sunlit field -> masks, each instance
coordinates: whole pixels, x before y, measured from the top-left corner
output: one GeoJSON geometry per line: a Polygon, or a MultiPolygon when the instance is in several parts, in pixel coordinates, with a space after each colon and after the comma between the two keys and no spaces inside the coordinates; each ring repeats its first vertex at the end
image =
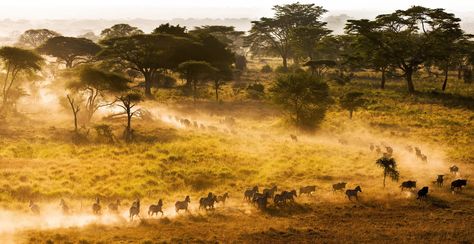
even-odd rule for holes
{"type": "Polygon", "coordinates": [[[10,37],[16,41],[0,46],[0,243],[333,243],[474,243],[474,191],[472,185],[474,168],[474,41],[455,16],[443,9],[416,6],[367,20],[340,16],[335,18],[346,27],[338,32],[329,28],[327,10],[314,4],[293,3],[273,6],[274,16],[251,21],[249,31],[223,25],[184,26],[164,23],[150,30],[119,23],[99,31],[92,29],[78,36],[67,36],[50,29],[30,29],[10,37]]]}

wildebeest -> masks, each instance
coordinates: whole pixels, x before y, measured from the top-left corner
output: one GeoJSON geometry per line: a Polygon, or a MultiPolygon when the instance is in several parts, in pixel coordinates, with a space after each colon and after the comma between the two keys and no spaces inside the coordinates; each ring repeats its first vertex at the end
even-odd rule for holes
{"type": "Polygon", "coordinates": [[[457,179],[459,180],[454,180],[451,184],[451,190],[454,191],[457,189],[462,190],[462,187],[467,185],[467,180],[465,179],[457,179]]]}
{"type": "Polygon", "coordinates": [[[182,125],[188,128],[191,127],[191,122],[187,119],[181,119],[180,122],[182,125]]]}
{"type": "Polygon", "coordinates": [[[273,198],[276,191],[277,191],[277,187],[276,185],[271,188],[266,188],[263,190],[263,194],[266,194],[269,198],[273,198]]]}
{"type": "Polygon", "coordinates": [[[139,217],[140,209],[140,199],[138,199],[132,203],[132,205],[129,210],[129,216],[131,221],[133,221],[134,216],[135,216],[139,217]]]}
{"type": "Polygon", "coordinates": [[[258,192],[258,186],[255,186],[251,189],[247,189],[244,193],[244,200],[251,201],[253,197],[254,194],[258,192]]]}
{"type": "Polygon", "coordinates": [[[265,210],[267,208],[268,198],[268,193],[264,193],[266,194],[263,194],[259,196],[255,199],[255,203],[257,204],[258,209],[263,210],[265,210]]]}
{"type": "Polygon", "coordinates": [[[389,146],[386,146],[386,150],[389,155],[392,155],[393,153],[393,148],[389,146]]]}
{"type": "Polygon", "coordinates": [[[415,149],[415,153],[417,157],[420,157],[422,153],[421,154],[421,150],[417,147],[413,148],[415,149]]]}
{"type": "Polygon", "coordinates": [[[444,175],[438,175],[437,178],[436,183],[438,187],[439,187],[443,186],[444,180],[444,175]]]}
{"type": "Polygon", "coordinates": [[[346,190],[346,194],[348,198],[348,199],[352,201],[352,197],[355,197],[358,202],[358,192],[362,192],[360,186],[358,186],[354,189],[350,189],[346,190]]]}
{"type": "Polygon", "coordinates": [[[413,147],[409,145],[407,147],[406,145],[406,150],[411,153],[413,152],[413,147]]]}
{"type": "Polygon", "coordinates": [[[149,207],[148,214],[149,216],[153,216],[153,214],[157,215],[159,211],[160,212],[161,212],[162,217],[164,214],[162,209],[163,205],[163,203],[162,199],[159,199],[158,203],[155,205],[150,205],[149,207]]]}
{"type": "Polygon", "coordinates": [[[376,146],[376,153],[380,154],[381,152],[381,150],[379,146],[376,146]]]}
{"type": "Polygon", "coordinates": [[[210,209],[214,209],[214,204],[217,200],[217,197],[213,194],[210,192],[209,192],[207,197],[201,198],[200,199],[199,204],[199,209],[203,209],[207,210],[210,209]]]}
{"type": "Polygon", "coordinates": [[[62,209],[63,214],[69,214],[70,209],[69,208],[69,207],[64,200],[65,199],[61,199],[60,202],[60,206],[62,209]]]}
{"type": "Polygon", "coordinates": [[[419,190],[417,194],[418,194],[418,195],[417,199],[421,199],[426,198],[426,197],[428,193],[429,187],[426,186],[424,187],[420,190],[419,190]]]}
{"type": "Polygon", "coordinates": [[[448,169],[450,169],[450,173],[455,174],[457,174],[459,172],[459,168],[455,165],[452,166],[448,169]]]}
{"type": "Polygon", "coordinates": [[[186,210],[184,211],[188,212],[188,206],[190,202],[190,197],[188,196],[186,196],[184,201],[177,201],[175,204],[175,209],[178,214],[179,210],[186,210]]]}
{"type": "Polygon", "coordinates": [[[416,181],[409,180],[409,181],[402,182],[402,185],[401,183],[400,187],[402,191],[405,189],[411,190],[415,188],[416,188],[416,181]]]}
{"type": "Polygon", "coordinates": [[[221,196],[217,196],[217,202],[222,202],[225,207],[225,205],[226,199],[229,198],[229,194],[227,192],[225,193],[221,196]]]}
{"type": "Polygon", "coordinates": [[[306,194],[311,195],[313,191],[314,192],[316,190],[316,186],[314,185],[310,185],[312,186],[305,186],[300,188],[300,197],[302,194],[306,194]]]}
{"type": "Polygon", "coordinates": [[[33,214],[38,215],[40,214],[40,209],[38,205],[36,204],[31,200],[29,202],[29,207],[33,214]]]}
{"type": "Polygon", "coordinates": [[[96,197],[96,201],[92,206],[92,208],[93,214],[97,215],[101,214],[101,208],[100,201],[99,197],[96,197]]]}
{"type": "Polygon", "coordinates": [[[193,124],[194,128],[199,128],[199,125],[197,121],[193,121],[193,124]]]}
{"type": "Polygon", "coordinates": [[[297,193],[296,190],[293,190],[289,191],[283,191],[281,194],[282,198],[283,196],[284,202],[290,201],[288,202],[294,202],[294,197],[297,197],[297,193]]]}
{"type": "Polygon", "coordinates": [[[114,213],[118,213],[118,209],[121,203],[120,204],[120,199],[117,199],[116,202],[113,202],[108,205],[108,207],[109,211],[114,213]]]}
{"type": "Polygon", "coordinates": [[[296,135],[292,134],[290,134],[290,136],[292,140],[292,141],[297,142],[298,140],[296,135]]]}
{"type": "Polygon", "coordinates": [[[332,185],[333,189],[333,192],[339,191],[343,191],[343,189],[345,189],[347,183],[345,182],[339,182],[341,183],[337,183],[332,185]]]}
{"type": "Polygon", "coordinates": [[[373,151],[374,150],[374,146],[373,143],[371,143],[369,149],[370,147],[370,151],[373,151]]]}
{"type": "Polygon", "coordinates": [[[427,162],[427,156],[423,154],[422,153],[420,157],[423,162],[427,162]]]}

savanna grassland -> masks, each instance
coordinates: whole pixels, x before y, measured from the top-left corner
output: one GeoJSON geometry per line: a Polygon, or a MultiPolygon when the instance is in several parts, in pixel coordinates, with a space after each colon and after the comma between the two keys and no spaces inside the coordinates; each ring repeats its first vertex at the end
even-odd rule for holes
{"type": "MultiPolygon", "coordinates": [[[[440,81],[429,81],[421,74],[415,81],[418,93],[408,94],[402,80],[388,80],[386,89],[378,90],[378,77],[376,73],[361,72],[356,79],[343,86],[330,82],[330,95],[334,101],[319,129],[313,133],[303,133],[287,124],[281,111],[266,98],[251,99],[238,89],[239,82],[225,85],[220,103],[200,98],[195,104],[191,99],[176,98],[174,91],[159,91],[155,101],[146,102],[141,106],[151,112],[153,119],[133,121],[137,139],[134,143],[117,142],[112,144],[98,142],[92,129],[89,134],[89,141],[78,144],[71,143],[71,119],[51,120],[46,115],[30,116],[2,127],[0,145],[0,183],[1,225],[10,230],[1,234],[3,242],[46,243],[116,243],[203,242],[254,242],[277,243],[282,242],[333,243],[362,242],[383,243],[388,242],[465,243],[474,242],[474,192],[470,184],[460,193],[452,194],[448,184],[457,177],[449,174],[449,167],[455,164],[460,167],[460,178],[472,177],[474,158],[474,87],[452,78],[445,93],[432,91],[440,81]],[[312,196],[297,197],[295,203],[282,207],[271,206],[264,212],[243,201],[243,192],[255,185],[262,188],[277,185],[280,190],[298,189],[306,185],[316,185],[317,189],[312,196]],[[383,173],[374,163],[381,156],[368,148],[370,144],[392,146],[400,171],[400,182],[387,181],[387,188],[382,187],[383,173]],[[337,104],[340,95],[353,90],[361,91],[369,102],[366,108],[356,111],[352,120],[337,104]],[[219,203],[214,211],[198,210],[198,199],[211,191],[219,195],[227,191],[231,198],[224,207],[219,203]],[[91,206],[98,195],[104,206],[118,199],[122,200],[119,217],[107,213],[101,217],[91,216],[91,206]],[[400,192],[399,184],[406,180],[416,180],[419,188],[429,185],[430,193],[425,201],[416,200],[416,193],[400,192]],[[349,201],[343,193],[332,193],[332,183],[347,182],[350,189],[361,185],[360,202],[349,201]],[[184,128],[174,120],[175,116],[215,126],[216,130],[184,128]],[[127,214],[132,201],[138,197],[142,200],[142,220],[129,221],[127,214]],[[166,214],[162,217],[147,218],[148,205],[162,198],[166,214]],[[191,197],[191,212],[174,214],[174,201],[183,199],[187,194],[191,197]],[[423,162],[404,148],[409,145],[419,147],[428,157],[428,162],[423,162]],[[29,214],[28,203],[32,198],[45,210],[39,217],[29,214]],[[61,215],[58,205],[61,198],[66,200],[72,208],[72,215],[61,215]],[[439,189],[432,184],[438,174],[446,174],[445,186],[439,189]],[[290,134],[298,135],[298,142],[291,141],[290,134]],[[225,118],[235,118],[235,123],[226,123],[225,118]]],[[[260,82],[268,89],[275,75],[259,73],[258,60],[249,63],[249,70],[243,77],[239,85],[260,82]]],[[[103,121],[97,119],[96,123],[109,123],[118,139],[124,127],[125,120],[103,121]]]]}

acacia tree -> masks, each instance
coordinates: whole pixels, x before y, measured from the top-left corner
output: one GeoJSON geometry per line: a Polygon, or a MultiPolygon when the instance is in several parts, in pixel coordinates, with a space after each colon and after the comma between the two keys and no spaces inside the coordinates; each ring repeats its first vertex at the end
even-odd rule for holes
{"type": "Polygon", "coordinates": [[[172,25],[169,23],[165,23],[167,24],[162,24],[153,30],[152,34],[167,34],[184,37],[188,37],[187,31],[185,26],[180,26],[179,24],[175,26],[176,25],[172,25]]]}
{"type": "Polygon", "coordinates": [[[210,35],[214,37],[222,43],[226,45],[231,51],[238,53],[243,53],[242,49],[244,41],[243,37],[246,32],[240,31],[236,31],[234,26],[209,25],[205,25],[203,26],[197,27],[189,32],[190,35],[199,36],[203,36],[210,35]]]}
{"type": "Polygon", "coordinates": [[[203,81],[210,80],[217,75],[218,69],[214,67],[209,63],[204,61],[199,61],[192,60],[181,63],[178,67],[178,71],[181,73],[182,77],[186,79],[186,84],[192,88],[193,96],[194,101],[196,101],[197,95],[197,87],[198,83],[203,81]]]}
{"type": "Polygon", "coordinates": [[[279,105],[283,107],[289,114],[292,121],[299,127],[303,129],[314,129],[323,119],[330,101],[328,84],[322,82],[321,79],[310,75],[306,73],[298,73],[293,74],[283,75],[277,78],[276,82],[270,90],[273,96],[273,100],[279,105]]]}
{"type": "Polygon", "coordinates": [[[368,101],[363,98],[363,93],[359,92],[350,92],[346,94],[340,99],[340,106],[344,109],[348,110],[349,112],[349,117],[351,120],[353,116],[353,112],[354,112],[359,108],[363,107],[367,102],[368,101]]]}
{"type": "Polygon", "coordinates": [[[138,28],[136,27],[131,26],[128,24],[116,24],[109,28],[102,30],[100,37],[102,40],[115,38],[122,37],[144,34],[144,32],[138,28]]]}
{"type": "Polygon", "coordinates": [[[99,45],[90,40],[85,38],[81,38],[58,36],[49,39],[42,45],[37,49],[40,53],[51,56],[56,57],[59,62],[64,62],[67,68],[72,68],[80,64],[86,63],[90,62],[101,49],[99,45]]]}
{"type": "Polygon", "coordinates": [[[383,182],[383,186],[385,189],[386,181],[386,177],[388,176],[394,181],[398,181],[399,177],[399,173],[397,169],[397,164],[395,160],[395,159],[387,157],[383,156],[385,157],[380,158],[376,161],[376,165],[381,168],[383,169],[383,177],[384,175],[383,182]]]}
{"type": "Polygon", "coordinates": [[[326,28],[326,22],[320,22],[319,25],[311,26],[303,26],[297,27],[293,30],[292,35],[292,43],[294,50],[295,48],[294,54],[310,60],[315,59],[316,49],[317,44],[319,43],[322,38],[330,34],[332,32],[326,28]]]}
{"type": "Polygon", "coordinates": [[[40,46],[46,42],[49,38],[60,36],[60,34],[54,31],[47,29],[29,29],[24,32],[19,38],[17,45],[21,47],[27,48],[34,49],[40,46]]]}
{"type": "Polygon", "coordinates": [[[359,35],[365,38],[384,51],[385,57],[389,61],[392,66],[396,67],[402,71],[406,81],[408,92],[413,93],[415,89],[412,76],[426,60],[433,56],[433,52],[438,48],[439,40],[437,37],[442,33],[458,32],[460,30],[459,19],[452,14],[446,12],[442,9],[432,9],[419,6],[414,6],[406,10],[398,10],[390,14],[379,15],[373,20],[362,19],[360,20],[349,20],[346,29],[349,33],[359,35]]]}
{"type": "Polygon", "coordinates": [[[142,97],[139,93],[131,91],[128,92],[123,94],[117,97],[118,102],[117,106],[123,108],[127,116],[127,124],[126,128],[124,132],[124,137],[125,141],[130,142],[133,140],[133,132],[131,123],[132,119],[132,118],[139,110],[133,108],[143,99],[142,97]]]}
{"type": "Polygon", "coordinates": [[[3,82],[2,95],[2,103],[0,109],[0,113],[4,113],[8,106],[10,101],[10,97],[12,90],[12,88],[17,80],[19,74],[23,73],[39,71],[43,62],[43,58],[35,53],[31,51],[19,48],[13,47],[2,47],[0,50],[0,58],[4,63],[6,72],[5,77],[3,82]]]}
{"type": "MultiPolygon", "coordinates": [[[[314,4],[307,4],[293,3],[295,4],[276,5],[272,8],[275,12],[274,17],[270,18],[264,17],[256,21],[252,21],[252,27],[246,41],[250,42],[253,48],[268,48],[281,55],[284,69],[288,68],[287,61],[292,52],[292,42],[294,35],[294,31],[298,28],[304,27],[313,32],[317,29],[324,28],[325,23],[320,21],[321,16],[327,11],[321,7],[314,4]]],[[[297,35],[301,38],[304,36],[297,35]]]]}
{"type": "Polygon", "coordinates": [[[80,110],[80,104],[75,100],[77,99],[73,98],[68,94],[66,96],[70,107],[73,114],[74,122],[74,132],[77,133],[78,131],[78,114],[80,110]]]}
{"type": "Polygon", "coordinates": [[[84,67],[78,71],[78,79],[72,81],[67,84],[68,88],[81,94],[86,97],[85,102],[86,121],[90,122],[95,112],[102,107],[111,105],[114,102],[106,102],[106,95],[112,93],[116,93],[124,91],[128,89],[129,80],[121,75],[101,70],[91,67],[84,67]]]}
{"type": "Polygon", "coordinates": [[[166,70],[176,68],[178,64],[188,59],[186,50],[190,51],[194,48],[188,48],[193,45],[192,41],[186,38],[178,37],[166,34],[156,34],[152,35],[138,35],[108,39],[101,42],[104,48],[98,56],[104,59],[111,60],[122,63],[124,67],[137,71],[144,77],[145,89],[145,96],[152,97],[151,90],[153,79],[157,74],[166,70]]]}

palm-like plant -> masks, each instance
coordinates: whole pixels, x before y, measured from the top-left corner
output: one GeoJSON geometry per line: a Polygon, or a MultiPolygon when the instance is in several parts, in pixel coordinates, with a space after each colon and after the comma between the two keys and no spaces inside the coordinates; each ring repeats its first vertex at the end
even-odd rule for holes
{"type": "Polygon", "coordinates": [[[390,157],[385,157],[385,156],[381,158],[380,158],[376,161],[376,165],[383,169],[384,171],[384,176],[383,185],[385,189],[386,176],[387,177],[388,176],[394,181],[398,181],[399,177],[399,173],[397,169],[397,165],[396,160],[390,157]]]}

